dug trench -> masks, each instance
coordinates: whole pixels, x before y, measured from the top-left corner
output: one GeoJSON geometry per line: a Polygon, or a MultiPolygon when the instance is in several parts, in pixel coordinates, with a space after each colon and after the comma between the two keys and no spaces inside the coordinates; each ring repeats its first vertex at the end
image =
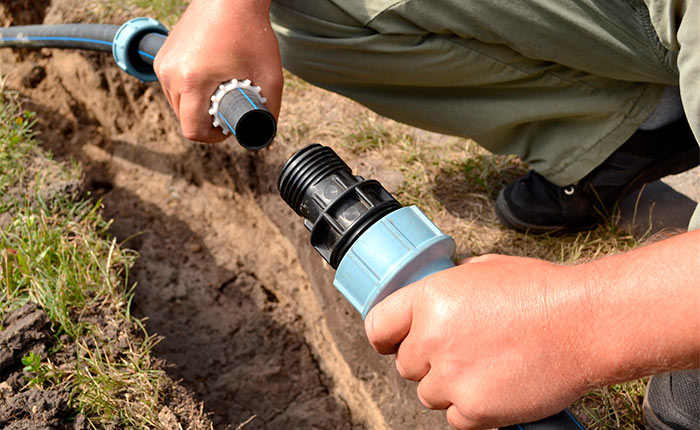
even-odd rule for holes
{"type": "MultiPolygon", "coordinates": [[[[197,144],[186,140],[157,83],[145,85],[120,71],[109,57],[97,53],[49,50],[22,52],[2,50],[0,61],[6,89],[18,92],[27,108],[37,113],[37,137],[61,160],[76,160],[83,166],[85,191],[103,201],[105,217],[114,220],[110,231],[125,245],[141,255],[129,278],[137,283],[133,306],[136,315],[147,318],[148,331],[163,337],[153,353],[168,362],[167,373],[200,398],[216,429],[233,428],[255,416],[244,429],[369,429],[448,428],[443,413],[426,411],[415,397],[415,385],[400,380],[391,357],[377,356],[366,341],[361,317],[332,287],[333,272],[308,243],[308,230],[280,198],[275,185],[282,165],[295,150],[315,141],[339,141],[332,124],[366,113],[359,105],[303,84],[287,94],[277,139],[271,148],[253,153],[240,148],[232,138],[219,145],[197,144]]],[[[47,2],[43,23],[78,21],[69,2],[47,2]]],[[[379,179],[394,173],[344,153],[352,168],[379,179]]]]}

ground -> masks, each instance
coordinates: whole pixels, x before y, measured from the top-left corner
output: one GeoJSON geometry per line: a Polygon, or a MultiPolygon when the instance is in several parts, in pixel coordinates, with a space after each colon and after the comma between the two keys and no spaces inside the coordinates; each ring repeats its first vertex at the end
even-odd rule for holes
{"type": "MultiPolygon", "coordinates": [[[[157,84],[143,84],[121,72],[105,54],[46,50],[31,52],[0,51],[1,72],[8,88],[19,91],[27,108],[37,112],[37,135],[60,160],[77,159],[85,173],[83,188],[103,200],[106,217],[115,219],[110,231],[125,245],[141,254],[131,276],[136,283],[134,312],[147,319],[148,331],[164,337],[153,352],[168,363],[167,372],[202,402],[216,429],[233,428],[253,418],[244,429],[312,428],[316,429],[447,428],[443,412],[426,411],[415,398],[415,384],[399,379],[390,357],[378,357],[366,342],[361,316],[331,287],[333,273],[311,247],[301,220],[280,199],[275,185],[282,164],[296,149],[315,141],[335,146],[357,173],[382,180],[390,191],[411,199],[406,171],[361,148],[341,144],[348,136],[341,126],[352,124],[365,131],[386,123],[361,107],[337,95],[324,93],[294,78],[289,79],[278,139],[269,150],[246,152],[231,139],[220,145],[198,145],[182,138],[178,124],[157,84]]],[[[456,181],[455,172],[469,171],[468,164],[424,175],[432,196],[427,211],[449,232],[457,237],[461,254],[510,251],[517,242],[522,255],[537,244],[527,236],[505,236],[495,224],[490,204],[495,190],[479,176],[456,181]]],[[[7,3],[3,24],[82,22],[96,19],[89,5],[83,8],[62,0],[7,3]]],[[[409,140],[464,149],[471,144],[406,128],[396,128],[409,140]]],[[[495,182],[500,185],[523,169],[510,159],[499,159],[509,170],[495,182]]]]}

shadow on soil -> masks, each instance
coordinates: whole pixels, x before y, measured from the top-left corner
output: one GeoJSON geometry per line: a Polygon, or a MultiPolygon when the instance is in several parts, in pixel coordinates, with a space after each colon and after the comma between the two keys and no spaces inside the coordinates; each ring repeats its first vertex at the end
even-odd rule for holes
{"type": "Polygon", "coordinates": [[[218,147],[192,146],[184,153],[173,155],[103,135],[98,130],[98,123],[87,110],[74,106],[72,110],[76,120],[58,114],[53,107],[33,101],[26,106],[37,113],[38,122],[36,132],[58,159],[77,159],[84,169],[86,189],[104,201],[104,217],[115,220],[110,232],[141,254],[130,276],[138,284],[134,301],[134,311],[137,316],[146,317],[149,331],[165,337],[155,349],[155,354],[171,364],[166,372],[198,395],[218,429],[233,428],[252,417],[257,416],[245,429],[304,428],[333,429],[353,429],[348,407],[328,392],[330,382],[322,372],[303,337],[300,319],[281,307],[277,296],[257,275],[251,261],[241,254],[228,255],[235,261],[236,271],[221,266],[203,239],[179,216],[176,206],[170,214],[140,197],[131,189],[115,185],[115,166],[108,160],[115,157],[159,174],[170,175],[196,187],[206,182],[224,186],[246,183],[240,172],[254,176],[256,163],[250,157],[234,169],[231,155],[218,147]],[[88,144],[98,147],[109,156],[107,161],[98,164],[84,154],[88,144]]]}

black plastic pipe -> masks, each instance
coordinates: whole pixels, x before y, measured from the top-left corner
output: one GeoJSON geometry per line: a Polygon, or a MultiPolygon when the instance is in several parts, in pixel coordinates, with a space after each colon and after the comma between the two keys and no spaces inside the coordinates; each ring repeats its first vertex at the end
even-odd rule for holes
{"type": "Polygon", "coordinates": [[[82,49],[108,52],[112,52],[112,46],[114,38],[120,26],[116,25],[90,24],[59,24],[57,25],[35,25],[8,27],[0,29],[0,47],[27,48],[40,48],[44,47],[53,48],[82,49]]]}
{"type": "MultiPolygon", "coordinates": [[[[115,37],[122,27],[118,25],[98,24],[59,24],[57,25],[31,25],[0,28],[0,47],[37,49],[46,48],[81,49],[106,52],[113,52],[115,37]]],[[[276,134],[276,122],[273,116],[251,91],[245,88],[239,88],[238,91],[230,91],[220,102],[218,116],[222,127],[231,131],[243,147],[253,150],[259,150],[271,144],[276,134]]],[[[158,32],[146,32],[137,36],[127,53],[132,70],[126,70],[138,77],[153,72],[153,60],[168,36],[158,32]]]]}

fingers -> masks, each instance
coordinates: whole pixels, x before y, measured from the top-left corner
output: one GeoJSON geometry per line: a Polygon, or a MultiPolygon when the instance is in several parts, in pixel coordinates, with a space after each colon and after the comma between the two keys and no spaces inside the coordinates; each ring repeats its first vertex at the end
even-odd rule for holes
{"type": "Polygon", "coordinates": [[[221,129],[213,127],[213,118],[208,112],[210,99],[203,96],[207,91],[200,91],[194,94],[182,94],[179,104],[179,111],[176,112],[181,120],[182,128],[182,133],[185,138],[201,142],[214,143],[222,141],[226,138],[221,129]]]}
{"type": "Polygon", "coordinates": [[[446,413],[446,417],[449,424],[458,429],[462,430],[471,429],[475,429],[472,422],[462,415],[454,404],[448,407],[446,413]]]}
{"type": "Polygon", "coordinates": [[[502,256],[495,254],[485,254],[485,255],[462,258],[459,262],[460,265],[474,263],[483,263],[492,261],[496,261],[502,258],[502,256]]]}
{"type": "Polygon", "coordinates": [[[452,403],[449,398],[447,390],[448,386],[443,378],[442,379],[436,370],[428,372],[418,385],[417,390],[417,395],[422,404],[429,409],[438,410],[447,409],[452,403]]]}
{"type": "Polygon", "coordinates": [[[416,381],[420,381],[426,377],[430,370],[430,364],[428,356],[423,353],[423,349],[412,341],[413,337],[409,334],[400,345],[396,354],[396,367],[399,374],[405,379],[416,381]]]}
{"type": "Polygon", "coordinates": [[[412,312],[413,288],[409,287],[405,287],[395,292],[375,306],[366,317],[365,324],[365,328],[368,339],[370,343],[377,352],[381,354],[391,354],[396,352],[399,345],[409,333],[412,321],[412,312]]]}
{"type": "Polygon", "coordinates": [[[173,110],[180,121],[183,136],[189,140],[212,143],[219,142],[226,138],[221,129],[215,128],[213,124],[213,118],[208,112],[210,104],[210,98],[216,89],[216,83],[208,83],[205,77],[185,79],[173,70],[174,66],[169,64],[163,65],[157,63],[153,66],[158,75],[163,90],[173,110]]]}

